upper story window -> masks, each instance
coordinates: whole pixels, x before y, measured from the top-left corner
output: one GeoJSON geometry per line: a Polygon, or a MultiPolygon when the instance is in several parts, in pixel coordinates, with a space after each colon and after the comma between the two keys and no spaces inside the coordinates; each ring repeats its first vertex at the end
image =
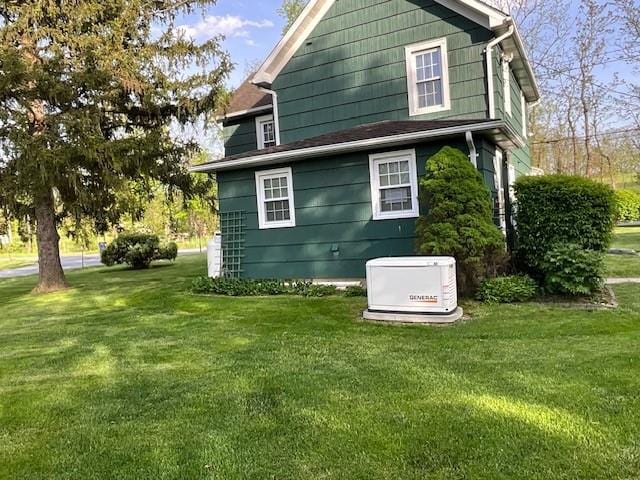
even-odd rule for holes
{"type": "Polygon", "coordinates": [[[256,128],[258,149],[272,147],[276,145],[276,139],[275,124],[273,115],[267,115],[256,118],[256,128]]]}
{"type": "Polygon", "coordinates": [[[416,159],[415,150],[402,151],[370,155],[370,176],[373,220],[417,217],[419,210],[417,199],[418,195],[417,180],[416,159]]]}
{"type": "Polygon", "coordinates": [[[255,173],[257,197],[257,201],[259,228],[263,229],[289,227],[295,226],[295,211],[293,189],[292,173],[291,168],[283,168],[265,171],[260,171],[255,173]]]}
{"type": "Polygon", "coordinates": [[[447,110],[450,109],[450,99],[448,73],[448,64],[446,38],[443,38],[406,47],[406,59],[409,105],[410,115],[412,116],[447,110]]]}

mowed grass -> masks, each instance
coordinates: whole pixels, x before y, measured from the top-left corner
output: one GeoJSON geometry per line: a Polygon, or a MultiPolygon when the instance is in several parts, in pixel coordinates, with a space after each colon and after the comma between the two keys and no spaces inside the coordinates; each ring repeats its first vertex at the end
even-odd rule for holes
{"type": "Polygon", "coordinates": [[[636,278],[640,277],[640,256],[624,255],[610,255],[605,256],[605,268],[607,277],[628,278],[636,278]]]}
{"type": "MultiPolygon", "coordinates": [[[[640,277],[640,256],[626,255],[610,255],[606,255],[605,262],[606,275],[609,277],[618,277],[625,278],[640,277]]],[[[615,229],[612,247],[617,248],[626,248],[635,250],[640,252],[640,227],[620,227],[615,229]]]]}
{"type": "Polygon", "coordinates": [[[29,294],[34,278],[0,281],[0,478],[5,479],[623,479],[639,478],[640,458],[640,285],[616,288],[621,306],[617,311],[582,311],[536,305],[482,307],[468,304],[473,319],[448,328],[382,326],[359,321],[364,299],[275,297],[250,299],[195,296],[185,291],[189,278],[205,272],[203,256],[180,257],[177,264],[140,272],[101,268],[68,275],[75,289],[42,297],[29,294]]]}
{"type": "Polygon", "coordinates": [[[617,227],[614,232],[614,238],[612,243],[612,247],[619,248],[629,248],[640,252],[640,227],[617,227]]]}
{"type": "Polygon", "coordinates": [[[37,259],[32,256],[8,256],[0,255],[0,270],[5,270],[12,269],[29,266],[33,265],[37,263],[37,259]]]}

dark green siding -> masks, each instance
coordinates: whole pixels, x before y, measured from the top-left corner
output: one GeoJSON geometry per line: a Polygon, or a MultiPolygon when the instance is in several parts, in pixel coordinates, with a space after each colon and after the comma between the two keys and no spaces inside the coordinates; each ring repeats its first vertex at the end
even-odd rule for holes
{"type": "Polygon", "coordinates": [[[523,136],[522,117],[522,112],[520,95],[521,89],[512,71],[510,68],[511,106],[512,115],[506,114],[504,107],[504,93],[502,69],[499,59],[500,51],[497,47],[494,51],[494,73],[496,100],[496,117],[505,120],[513,129],[527,144],[522,148],[514,149],[510,151],[510,161],[514,165],[517,177],[529,174],[531,167],[531,159],[530,148],[528,144],[528,139],[523,136]]]}
{"type": "Polygon", "coordinates": [[[430,0],[338,0],[276,79],[273,85],[279,96],[281,139],[285,143],[363,124],[384,120],[400,120],[409,118],[405,60],[405,46],[446,36],[447,40],[452,109],[448,111],[413,117],[414,119],[483,118],[488,117],[483,50],[493,35],[490,31],[430,0]]]}
{"type": "MultiPolygon", "coordinates": [[[[415,219],[405,219],[372,221],[369,173],[369,154],[378,152],[369,151],[286,164],[292,168],[296,214],[296,227],[260,230],[258,227],[254,169],[218,173],[220,204],[221,212],[244,211],[246,216],[245,257],[243,261],[243,276],[256,278],[272,277],[289,278],[362,278],[365,274],[365,261],[377,257],[411,255],[415,253],[414,242],[415,219]]],[[[493,175],[492,150],[489,144],[479,139],[479,167],[489,185],[493,188],[493,175]]],[[[398,147],[390,150],[403,150],[416,147],[418,174],[423,175],[427,158],[439,150],[446,143],[433,143],[409,147],[398,147]]],[[[446,142],[468,153],[466,143],[462,140],[446,142]]],[[[278,166],[267,166],[257,170],[267,170],[278,166]]]]}
{"type": "Polygon", "coordinates": [[[225,149],[225,155],[228,156],[234,155],[257,149],[257,139],[256,132],[255,117],[246,117],[238,120],[226,122],[223,129],[225,149]]]}

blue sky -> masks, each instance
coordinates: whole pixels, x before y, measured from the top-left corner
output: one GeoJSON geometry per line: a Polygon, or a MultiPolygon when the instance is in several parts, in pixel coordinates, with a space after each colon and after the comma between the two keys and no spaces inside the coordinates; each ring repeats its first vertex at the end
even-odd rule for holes
{"type": "Polygon", "coordinates": [[[248,64],[264,60],[279,40],[284,26],[284,20],[278,16],[277,12],[282,0],[218,0],[217,4],[208,8],[208,11],[182,18],[179,23],[185,29],[188,34],[197,40],[207,38],[217,33],[227,36],[223,46],[230,54],[232,60],[236,65],[229,82],[229,87],[236,87],[243,81],[248,64]]]}

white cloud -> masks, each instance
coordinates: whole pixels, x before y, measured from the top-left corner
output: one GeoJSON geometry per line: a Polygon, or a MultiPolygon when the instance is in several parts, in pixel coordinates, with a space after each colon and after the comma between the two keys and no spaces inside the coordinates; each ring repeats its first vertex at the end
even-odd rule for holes
{"type": "Polygon", "coordinates": [[[252,47],[257,47],[258,45],[254,40],[250,39],[246,39],[245,42],[246,45],[252,47]]]}
{"type": "Polygon", "coordinates": [[[182,25],[178,27],[186,36],[195,39],[209,38],[219,34],[229,37],[239,37],[246,38],[250,37],[250,28],[273,28],[274,24],[272,21],[265,19],[257,21],[245,19],[241,17],[233,15],[226,15],[224,16],[208,16],[196,24],[190,25],[182,25]]]}

